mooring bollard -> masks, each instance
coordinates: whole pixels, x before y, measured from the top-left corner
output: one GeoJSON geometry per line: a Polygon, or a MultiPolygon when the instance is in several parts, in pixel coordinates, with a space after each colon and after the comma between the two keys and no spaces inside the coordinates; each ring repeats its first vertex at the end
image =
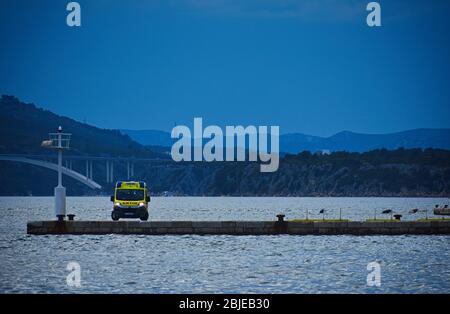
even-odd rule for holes
{"type": "Polygon", "coordinates": [[[67,215],[69,220],[69,221],[73,221],[75,216],[77,215],[73,214],[69,214],[67,215]]]}
{"type": "Polygon", "coordinates": [[[284,214],[278,214],[277,216],[276,214],[277,220],[274,224],[276,234],[286,234],[287,232],[287,222],[284,220],[285,216],[284,214]]]}
{"type": "Polygon", "coordinates": [[[396,214],[392,216],[397,220],[401,220],[402,215],[398,214],[396,214]]]}
{"type": "Polygon", "coordinates": [[[64,221],[64,219],[65,215],[57,215],[58,222],[60,222],[64,221]]]}

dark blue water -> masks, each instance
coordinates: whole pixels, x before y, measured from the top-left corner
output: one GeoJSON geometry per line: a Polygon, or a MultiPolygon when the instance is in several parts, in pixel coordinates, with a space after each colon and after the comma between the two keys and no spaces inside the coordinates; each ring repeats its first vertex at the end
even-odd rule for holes
{"type": "MultiPolygon", "coordinates": [[[[194,236],[149,236],[127,235],[77,236],[26,236],[26,221],[52,218],[53,198],[34,198],[0,198],[0,292],[83,293],[99,292],[138,293],[378,293],[450,293],[450,236],[194,236]],[[67,264],[72,261],[79,263],[81,270],[81,288],[70,287],[66,284],[67,264]],[[377,261],[381,267],[381,287],[367,286],[367,263],[377,261]]],[[[346,208],[346,214],[353,219],[368,219],[376,209],[393,206],[406,215],[409,207],[431,208],[434,204],[446,201],[436,199],[326,198],[154,198],[152,204],[152,219],[231,220],[243,219],[248,220],[272,219],[279,211],[287,214],[288,218],[302,217],[302,208],[309,207],[314,216],[321,207],[346,208]]],[[[68,198],[69,211],[84,219],[109,219],[109,202],[107,198],[68,198]]]]}

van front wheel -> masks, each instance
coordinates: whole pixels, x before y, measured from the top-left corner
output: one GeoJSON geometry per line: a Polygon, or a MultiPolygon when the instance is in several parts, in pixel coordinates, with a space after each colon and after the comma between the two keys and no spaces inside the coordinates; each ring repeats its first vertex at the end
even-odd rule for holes
{"type": "Polygon", "coordinates": [[[114,221],[118,221],[120,217],[119,216],[118,212],[114,211],[112,211],[111,216],[112,220],[114,221]]]}
{"type": "Polygon", "coordinates": [[[140,220],[143,221],[147,221],[149,217],[149,216],[148,212],[145,212],[145,214],[141,215],[140,220]]]}

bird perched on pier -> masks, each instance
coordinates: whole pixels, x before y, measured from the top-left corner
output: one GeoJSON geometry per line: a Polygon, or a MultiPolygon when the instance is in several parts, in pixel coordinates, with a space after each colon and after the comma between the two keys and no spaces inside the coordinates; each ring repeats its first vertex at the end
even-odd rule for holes
{"type": "Polygon", "coordinates": [[[382,211],[383,214],[387,214],[392,213],[392,210],[391,209],[387,209],[382,211]]]}
{"type": "Polygon", "coordinates": [[[409,213],[413,214],[418,212],[420,210],[418,208],[414,208],[410,210],[409,213]]]}

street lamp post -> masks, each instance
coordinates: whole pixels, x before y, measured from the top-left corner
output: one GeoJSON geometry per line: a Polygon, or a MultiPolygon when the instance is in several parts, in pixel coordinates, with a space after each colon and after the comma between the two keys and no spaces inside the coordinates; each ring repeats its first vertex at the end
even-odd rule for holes
{"type": "Polygon", "coordinates": [[[49,140],[43,141],[41,146],[48,148],[57,150],[58,154],[58,185],[54,188],[55,204],[55,214],[59,221],[63,221],[66,214],[66,190],[62,183],[62,153],[64,149],[69,149],[71,134],[67,133],[62,133],[62,127],[59,125],[57,133],[49,133],[49,140]]]}

